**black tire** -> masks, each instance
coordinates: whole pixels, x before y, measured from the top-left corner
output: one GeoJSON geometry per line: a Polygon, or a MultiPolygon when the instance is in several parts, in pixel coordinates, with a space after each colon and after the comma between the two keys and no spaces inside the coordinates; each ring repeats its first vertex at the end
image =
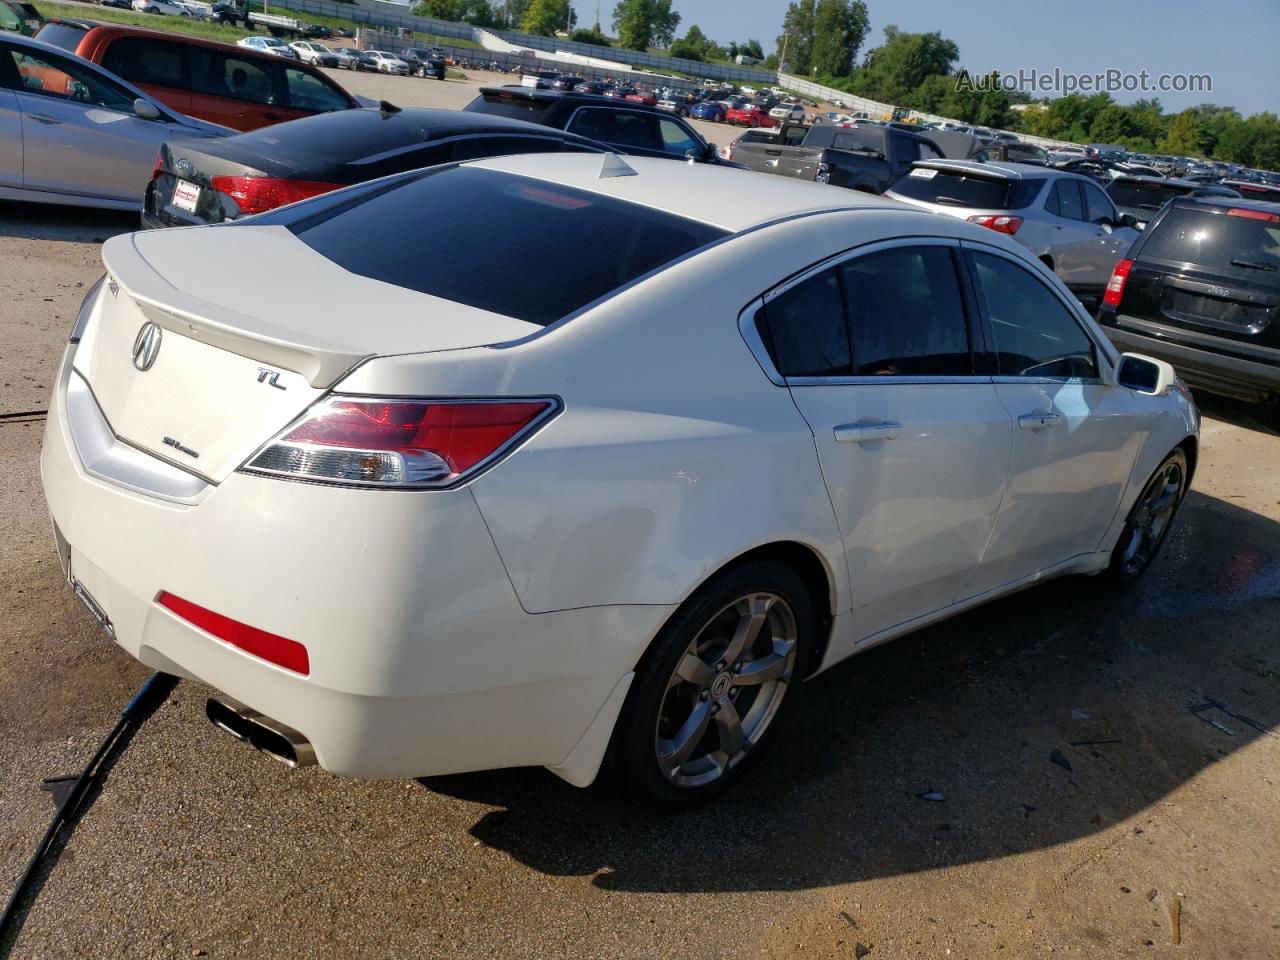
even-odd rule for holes
{"type": "Polygon", "coordinates": [[[1109,565],[1104,572],[1105,580],[1114,586],[1126,587],[1134,583],[1151,564],[1166,539],[1188,487],[1188,460],[1183,448],[1176,448],[1161,463],[1148,480],[1131,510],[1112,554],[1109,565]]]}
{"type": "Polygon", "coordinates": [[[734,568],[714,577],[681,607],[663,629],[639,665],[611,743],[611,766],[629,791],[666,809],[684,809],[710,800],[732,785],[756,760],[797,698],[796,688],[809,671],[815,632],[814,602],[799,575],[782,564],[763,560],[734,568]],[[703,721],[690,757],[676,761],[676,771],[667,772],[659,761],[660,744],[674,745],[699,710],[712,714],[703,721]],[[719,641],[732,648],[733,638],[725,639],[730,625],[740,630],[749,618],[743,610],[766,610],[756,638],[742,648],[737,664],[714,663],[723,653],[719,641]],[[699,694],[697,684],[678,679],[675,672],[692,650],[715,679],[699,694]],[[785,675],[758,685],[745,679],[756,667],[764,666],[774,672],[786,658],[781,650],[795,650],[785,675]],[[737,726],[740,748],[731,758],[721,730],[726,717],[737,726]],[[694,780],[697,776],[712,776],[708,781],[677,784],[676,779],[694,780]],[[785,639],[794,629],[794,645],[788,648],[785,639]],[[684,770],[696,771],[685,778],[684,770]]]}

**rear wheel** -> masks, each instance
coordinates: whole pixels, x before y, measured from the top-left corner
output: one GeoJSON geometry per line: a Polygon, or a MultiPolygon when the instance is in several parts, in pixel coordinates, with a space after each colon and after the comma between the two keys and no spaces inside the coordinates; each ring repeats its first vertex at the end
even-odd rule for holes
{"type": "Polygon", "coordinates": [[[729,571],[712,580],[680,610],[662,632],[636,676],[614,740],[617,761],[628,783],[662,806],[681,808],[705,801],[728,787],[756,756],[784,710],[795,698],[792,689],[806,673],[813,644],[814,617],[808,592],[799,577],[785,565],[761,561],[729,571]]]}
{"type": "Polygon", "coordinates": [[[1165,459],[1153,474],[1134,505],[1114,550],[1105,575],[1116,585],[1129,585],[1144,572],[1154,559],[1167,536],[1178,508],[1186,492],[1188,470],[1186,453],[1178,447],[1165,459]]]}

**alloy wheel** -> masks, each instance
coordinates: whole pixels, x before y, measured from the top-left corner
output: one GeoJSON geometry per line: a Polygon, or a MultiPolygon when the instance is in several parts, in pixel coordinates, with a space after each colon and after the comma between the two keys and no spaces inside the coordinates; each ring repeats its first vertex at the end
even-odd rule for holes
{"type": "Polygon", "coordinates": [[[668,781],[678,787],[698,787],[715,781],[740,762],[759,741],[775,717],[793,676],[797,652],[796,616],[786,601],[775,593],[759,592],[745,595],[721,608],[696,635],[670,675],[658,714],[654,743],[659,768],[668,781]]]}
{"type": "Polygon", "coordinates": [[[1182,493],[1183,485],[1183,468],[1180,461],[1170,458],[1151,480],[1141,496],[1130,521],[1129,537],[1122,554],[1123,573],[1134,574],[1140,571],[1150,562],[1168,530],[1182,493]]]}

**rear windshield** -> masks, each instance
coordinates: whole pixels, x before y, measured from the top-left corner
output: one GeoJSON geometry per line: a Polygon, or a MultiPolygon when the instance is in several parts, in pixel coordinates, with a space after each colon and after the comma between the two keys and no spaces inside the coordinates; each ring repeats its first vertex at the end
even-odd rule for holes
{"type": "Polygon", "coordinates": [[[1193,263],[1197,265],[1269,275],[1275,282],[1280,283],[1280,218],[1275,214],[1261,214],[1253,210],[1240,210],[1244,215],[1214,213],[1175,206],[1153,230],[1148,229],[1140,256],[1193,263]]]}
{"type": "Polygon", "coordinates": [[[88,31],[84,27],[60,23],[46,22],[36,33],[34,38],[69,51],[74,52],[88,31]]]}
{"type": "Polygon", "coordinates": [[[523,120],[531,122],[539,122],[551,105],[546,101],[509,94],[495,94],[480,95],[466,107],[466,111],[523,120]]]}
{"type": "Polygon", "coordinates": [[[1130,182],[1115,180],[1105,188],[1117,206],[1137,208],[1152,211],[1158,211],[1170,198],[1186,194],[1190,189],[1173,185],[1165,185],[1154,183],[1130,182]]]}
{"type": "MultiPolygon", "coordinates": [[[[309,216],[258,217],[245,223],[282,222],[306,244],[341,267],[359,275],[543,326],[550,324],[652,270],[724,236],[727,231],[650,208],[538,180],[470,167],[445,167],[383,185],[353,200],[342,199],[309,216]],[[573,237],[573,250],[565,250],[563,239],[573,237]]],[[[301,206],[300,211],[316,210],[314,203],[301,206]]]]}
{"type": "Polygon", "coordinates": [[[1025,178],[1018,180],[1007,180],[984,176],[976,176],[967,172],[917,167],[896,183],[891,190],[898,195],[936,204],[984,209],[1021,209],[1029,206],[1039,192],[1044,182],[1043,178],[1025,178]]]}

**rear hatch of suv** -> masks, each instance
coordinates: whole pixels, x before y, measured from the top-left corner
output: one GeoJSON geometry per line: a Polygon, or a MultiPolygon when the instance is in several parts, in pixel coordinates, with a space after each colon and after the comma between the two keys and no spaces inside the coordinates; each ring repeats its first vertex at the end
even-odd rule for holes
{"type": "Polygon", "coordinates": [[[1045,180],[1041,177],[1011,176],[1009,172],[994,166],[984,169],[982,164],[969,164],[952,166],[941,163],[919,162],[887,192],[888,196],[937,212],[970,219],[977,213],[997,214],[1022,209],[1030,205],[1042,188],[1045,180]]]}
{"type": "Polygon", "coordinates": [[[1229,207],[1180,201],[1146,230],[1125,284],[1116,322],[1122,326],[1156,325],[1146,332],[1193,345],[1216,341],[1216,346],[1239,355],[1259,358],[1258,349],[1274,353],[1271,362],[1280,362],[1280,205],[1229,207]]]}

